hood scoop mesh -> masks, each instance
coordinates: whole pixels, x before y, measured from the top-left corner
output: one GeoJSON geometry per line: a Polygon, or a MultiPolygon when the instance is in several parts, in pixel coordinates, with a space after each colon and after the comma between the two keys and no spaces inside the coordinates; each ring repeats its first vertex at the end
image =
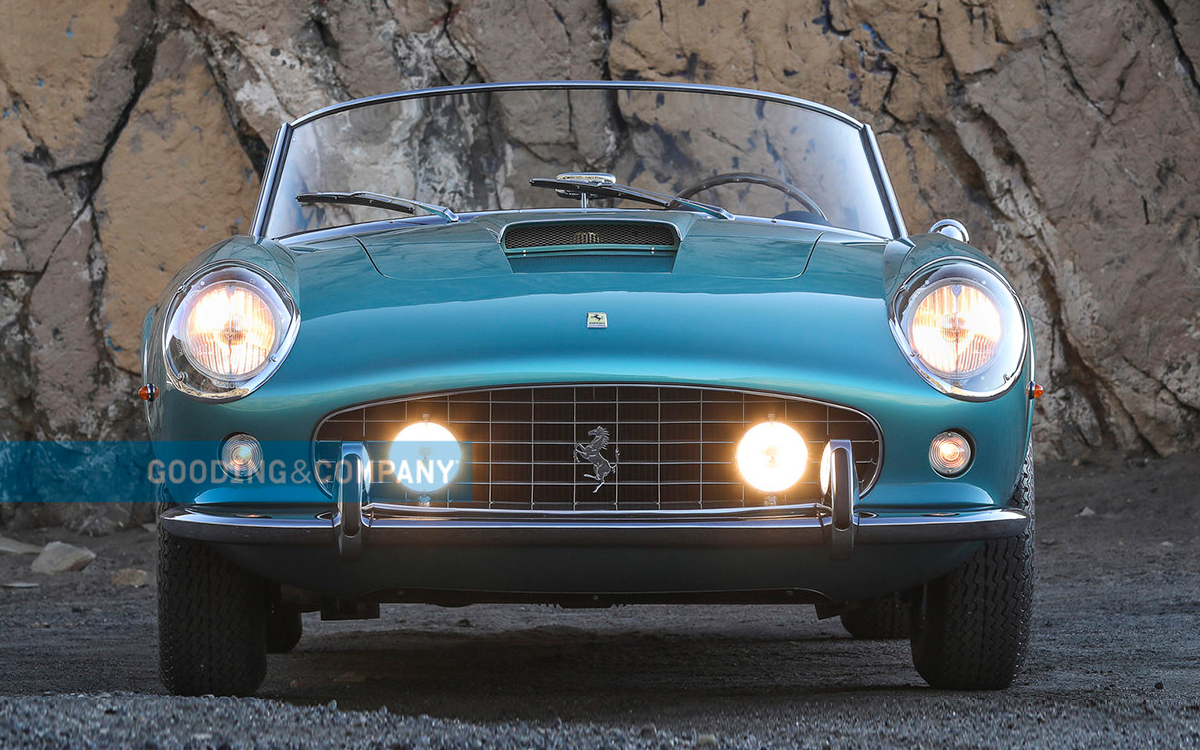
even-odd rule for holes
{"type": "Polygon", "coordinates": [[[673,225],[667,222],[549,222],[523,223],[509,226],[503,234],[503,247],[507,253],[547,251],[569,252],[596,249],[638,250],[645,251],[672,252],[677,248],[679,240],[673,225]]]}
{"type": "Polygon", "coordinates": [[[673,224],[653,221],[574,221],[570,222],[525,222],[508,226],[502,234],[502,246],[514,273],[563,272],[644,272],[667,273],[672,271],[680,239],[673,224]]]}

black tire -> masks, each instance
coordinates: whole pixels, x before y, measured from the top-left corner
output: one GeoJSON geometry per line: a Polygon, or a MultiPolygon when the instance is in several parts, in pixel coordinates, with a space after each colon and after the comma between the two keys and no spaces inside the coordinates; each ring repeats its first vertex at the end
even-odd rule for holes
{"type": "Polygon", "coordinates": [[[265,678],[266,664],[265,622],[266,608],[265,586],[260,580],[221,557],[210,547],[202,543],[169,535],[159,526],[158,595],[158,630],[160,653],[160,676],[167,689],[176,695],[251,695],[265,678]]]}
{"type": "Polygon", "coordinates": [[[1031,453],[1027,453],[1024,467],[1014,494],[1013,505],[1030,513],[1031,521],[1023,535],[986,541],[969,559],[947,574],[925,586],[922,600],[913,612],[912,654],[915,668],[933,688],[970,690],[1003,689],[1010,685],[1023,664],[1029,640],[1033,599],[1034,530],[1032,520],[1034,505],[1034,479],[1031,453]]]}
{"type": "Polygon", "coordinates": [[[301,612],[273,605],[267,614],[265,634],[266,640],[266,651],[270,654],[281,654],[291,652],[301,639],[303,631],[301,612]]]}
{"type": "Polygon", "coordinates": [[[854,609],[843,613],[840,617],[842,625],[854,638],[862,640],[889,640],[909,638],[911,633],[910,623],[911,607],[902,600],[897,593],[889,596],[873,599],[854,609]]]}

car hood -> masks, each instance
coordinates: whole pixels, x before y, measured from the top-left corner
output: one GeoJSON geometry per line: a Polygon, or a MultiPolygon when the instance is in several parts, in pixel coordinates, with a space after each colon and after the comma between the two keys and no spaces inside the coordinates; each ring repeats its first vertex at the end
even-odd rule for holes
{"type": "MultiPolygon", "coordinates": [[[[297,293],[305,320],[375,308],[395,309],[488,301],[488,314],[511,315],[520,310],[537,308],[551,298],[607,295],[616,299],[653,296],[664,301],[677,295],[704,294],[745,299],[745,295],[810,293],[878,299],[885,297],[884,267],[885,241],[839,230],[784,222],[709,219],[685,212],[654,211],[649,221],[671,224],[678,235],[678,248],[656,249],[605,246],[546,253],[545,263],[524,264],[534,256],[523,250],[504,250],[505,233],[515,227],[580,221],[578,213],[565,221],[560,214],[539,217],[535,211],[469,217],[456,224],[401,222],[378,231],[328,237],[290,246],[299,281],[297,293]]],[[[628,220],[621,212],[589,213],[585,221],[628,220]]]]}
{"type": "MultiPolygon", "coordinates": [[[[778,278],[734,276],[738,265],[684,271],[679,263],[672,272],[612,271],[513,273],[494,239],[451,250],[493,265],[487,274],[462,259],[463,276],[435,277],[433,268],[445,268],[446,252],[422,268],[415,258],[426,251],[412,244],[407,261],[413,275],[401,279],[375,271],[381,253],[372,237],[360,238],[376,252],[368,255],[354,235],[324,241],[310,252],[295,252],[302,323],[292,351],[274,377],[256,395],[257,406],[294,404],[319,394],[323,403],[353,404],[400,393],[507,383],[560,382],[599,378],[627,382],[675,377],[699,383],[774,382],[782,388],[840,400],[828,385],[891,380],[898,376],[923,384],[899,354],[888,330],[883,273],[884,241],[802,228],[790,235],[814,238],[800,246],[807,263],[800,274],[778,278]],[[586,325],[588,313],[605,312],[608,328],[599,331],[586,325]]],[[[455,235],[480,230],[464,222],[455,235]]],[[[756,247],[744,251],[748,263],[756,247]]]]}
{"type": "Polygon", "coordinates": [[[454,278],[465,279],[518,274],[592,271],[665,273],[726,278],[787,279],[803,274],[816,240],[823,234],[821,228],[796,224],[743,219],[734,221],[712,219],[689,212],[661,211],[591,211],[587,212],[523,211],[477,215],[454,224],[399,222],[384,230],[356,235],[381,275],[401,280],[454,278]],[[665,235],[677,241],[677,246],[651,242],[636,235],[658,228],[658,239],[665,235]],[[523,233],[533,245],[518,244],[518,250],[508,238],[523,233]],[[560,228],[567,230],[560,241],[540,239],[560,228]],[[562,245],[573,237],[595,243],[590,245],[562,245]],[[618,243],[609,242],[609,236],[622,235],[618,243]]]}

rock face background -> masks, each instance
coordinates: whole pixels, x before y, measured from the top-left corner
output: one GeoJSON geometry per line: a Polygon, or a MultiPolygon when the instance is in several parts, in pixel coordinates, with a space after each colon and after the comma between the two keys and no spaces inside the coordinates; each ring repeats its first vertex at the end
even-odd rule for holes
{"type": "MultiPolygon", "coordinates": [[[[280,122],[345,98],[434,85],[541,78],[687,80],[779,91],[845,109],[875,126],[912,232],[948,215],[965,221],[976,244],[1002,260],[1028,302],[1037,330],[1039,379],[1049,384],[1036,421],[1038,451],[1063,458],[1106,449],[1162,455],[1200,449],[1200,14],[1195,0],[757,0],[752,3],[699,0],[313,0],[282,4],[241,0],[0,0],[0,440],[137,440],[145,434],[135,402],[141,317],[170,275],[198,250],[248,226],[267,149],[280,122]]],[[[10,488],[0,520],[32,524],[63,513],[52,508],[14,510],[10,488]]],[[[120,507],[97,526],[94,512],[66,511],[67,523],[102,530],[129,517],[120,507]]]]}

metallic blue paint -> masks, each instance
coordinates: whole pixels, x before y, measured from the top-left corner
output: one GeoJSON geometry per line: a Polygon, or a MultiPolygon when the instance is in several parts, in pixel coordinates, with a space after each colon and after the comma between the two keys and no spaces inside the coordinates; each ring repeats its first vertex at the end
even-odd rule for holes
{"type": "MultiPolygon", "coordinates": [[[[894,342],[887,326],[887,296],[911,271],[936,257],[968,257],[995,266],[969,247],[936,235],[891,243],[813,226],[672,216],[684,235],[672,273],[610,272],[513,273],[495,237],[505,220],[527,220],[529,216],[492,214],[448,226],[401,223],[361,238],[345,234],[289,247],[239,237],[216,246],[182,272],[232,256],[262,266],[289,287],[304,315],[292,353],[268,382],[248,398],[225,404],[202,403],[161,385],[161,396],[148,407],[155,441],[213,440],[243,430],[266,442],[307,440],[324,414],[354,404],[426,392],[516,384],[610,382],[696,384],[775,391],[843,404],[871,414],[883,430],[885,452],[879,483],[863,500],[863,508],[968,508],[1007,503],[1022,463],[1028,438],[1030,403],[1018,386],[992,401],[971,404],[939,393],[918,376],[894,342]],[[958,479],[942,479],[927,464],[928,441],[949,427],[968,432],[977,447],[975,464],[958,479]],[[608,312],[608,329],[586,329],[581,320],[591,309],[608,312]]],[[[172,498],[177,502],[252,502],[259,487],[172,498]]],[[[163,384],[161,356],[148,357],[147,382],[163,384]]],[[[309,494],[295,490],[295,502],[329,502],[315,485],[309,494]]],[[[664,211],[615,212],[663,218],[664,211]]],[[[1019,382],[1028,382],[1032,360],[1028,357],[1019,382]]],[[[584,212],[562,211],[554,219],[578,218],[584,212]]],[[[300,454],[266,458],[304,459],[300,454]]]]}
{"type": "MultiPolygon", "coordinates": [[[[935,259],[966,258],[1002,271],[978,250],[940,235],[886,239],[825,226],[759,219],[719,220],[687,211],[567,209],[466,214],[449,226],[436,217],[405,218],[313,232],[279,240],[237,236],[213,246],[182,269],[145,320],[144,381],[159,386],[159,397],[145,406],[158,459],[191,458],[187,442],[219,440],[242,431],[263,441],[266,461],[308,462],[315,428],[324,415],[354,405],[424,393],[512,385],[560,383],[650,383],[712,386],[791,394],[844,405],[871,415],[883,433],[881,474],[858,508],[881,516],[992,509],[1009,504],[1029,443],[1031,406],[1024,387],[1034,372],[1032,346],[1011,389],[988,401],[970,402],[942,394],[919,376],[896,344],[888,325],[889,301],[912,272],[935,259]],[[287,288],[302,314],[292,351],[268,380],[247,398],[223,403],[202,402],[169,387],[160,346],[166,305],[180,283],[201,268],[229,258],[260,267],[287,288]],[[514,265],[498,241],[507,225],[535,221],[668,221],[681,240],[670,262],[649,264],[636,257],[590,250],[535,265],[514,265]],[[975,444],[975,463],[961,476],[949,480],[933,472],[926,453],[933,437],[947,429],[963,430],[975,444]],[[590,311],[607,312],[608,328],[587,329],[583,317],[590,311]]],[[[672,547],[573,551],[608,567],[609,580],[572,575],[526,582],[545,591],[581,586],[600,591],[688,591],[806,589],[837,599],[876,595],[927,581],[966,558],[976,543],[956,540],[939,543],[866,545],[851,561],[831,561],[820,547],[708,548],[685,554],[672,547]]],[[[500,591],[531,568],[555,569],[556,547],[478,548],[464,557],[456,547],[364,548],[362,562],[339,566],[331,525],[328,547],[274,546],[241,539],[221,547],[228,556],[267,577],[335,595],[356,596],[387,586],[424,586],[500,591]]],[[[163,492],[166,504],[219,510],[270,508],[310,520],[333,509],[333,499],[314,482],[278,486],[266,484],[176,485],[163,492]]],[[[878,162],[878,178],[887,190],[886,173],[878,162]]]]}

